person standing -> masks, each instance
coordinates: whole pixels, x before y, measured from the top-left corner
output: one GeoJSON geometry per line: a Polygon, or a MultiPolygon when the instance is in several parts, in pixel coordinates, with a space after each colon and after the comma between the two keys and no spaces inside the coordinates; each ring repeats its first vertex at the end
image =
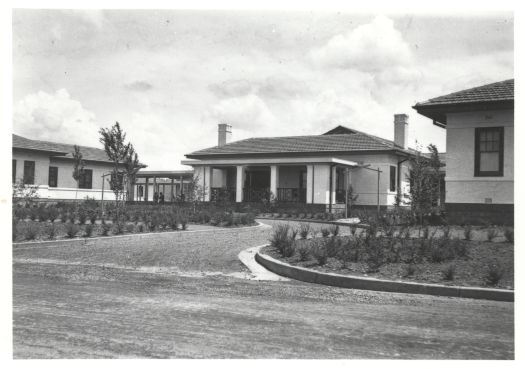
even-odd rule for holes
{"type": "Polygon", "coordinates": [[[162,204],[164,204],[164,195],[161,191],[159,197],[159,202],[162,204]]]}
{"type": "Polygon", "coordinates": [[[157,204],[159,200],[159,196],[158,192],[154,192],[153,198],[153,202],[156,204],[157,204]]]}

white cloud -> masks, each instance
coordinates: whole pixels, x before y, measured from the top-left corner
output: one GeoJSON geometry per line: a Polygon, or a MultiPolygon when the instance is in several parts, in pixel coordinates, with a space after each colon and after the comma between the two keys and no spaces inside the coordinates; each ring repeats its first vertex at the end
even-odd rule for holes
{"type": "Polygon", "coordinates": [[[207,118],[211,118],[216,123],[222,122],[231,124],[241,129],[248,130],[255,130],[274,125],[278,121],[262,99],[258,95],[250,94],[245,96],[229,98],[221,100],[210,108],[206,115],[207,118]]]}
{"type": "Polygon", "coordinates": [[[229,79],[231,80],[226,80],[220,83],[211,84],[209,87],[210,91],[214,93],[217,97],[222,98],[226,98],[242,96],[247,95],[254,92],[255,88],[255,85],[249,81],[245,79],[229,79]]]}
{"type": "Polygon", "coordinates": [[[340,68],[355,68],[360,70],[373,72],[393,66],[410,64],[412,57],[408,44],[404,41],[400,32],[394,28],[394,24],[392,20],[384,16],[377,16],[371,23],[360,26],[344,34],[339,34],[330,39],[326,45],[320,48],[315,49],[310,52],[310,57],[316,65],[340,68]]]}
{"type": "Polygon", "coordinates": [[[83,108],[80,102],[72,99],[66,89],[61,89],[52,94],[41,91],[37,93],[28,95],[16,104],[14,108],[14,132],[32,139],[38,139],[75,144],[92,145],[98,145],[98,131],[99,127],[95,120],[95,114],[83,108]]]}

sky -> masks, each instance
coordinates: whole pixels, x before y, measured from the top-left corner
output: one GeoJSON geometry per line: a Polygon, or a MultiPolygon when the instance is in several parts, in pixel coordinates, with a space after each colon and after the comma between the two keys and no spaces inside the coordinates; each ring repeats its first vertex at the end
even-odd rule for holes
{"type": "Polygon", "coordinates": [[[190,10],[51,10],[19,9],[13,12],[13,132],[29,138],[100,147],[98,131],[118,121],[149,170],[189,169],[180,163],[186,153],[217,145],[217,123],[230,123],[233,127],[233,140],[255,137],[321,134],[340,124],[388,139],[394,139],[393,114],[404,113],[409,115],[409,146],[424,148],[432,142],[445,152],[445,131],[411,108],[417,102],[463,89],[511,78],[514,73],[513,13],[455,14],[353,14],[349,12],[190,10]]]}

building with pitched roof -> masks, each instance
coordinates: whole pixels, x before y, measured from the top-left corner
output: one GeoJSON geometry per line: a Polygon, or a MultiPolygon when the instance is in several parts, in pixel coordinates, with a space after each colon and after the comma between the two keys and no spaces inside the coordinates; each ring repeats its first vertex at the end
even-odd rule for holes
{"type": "Polygon", "coordinates": [[[511,79],[456,92],[417,103],[413,108],[420,114],[431,119],[434,124],[445,129],[447,133],[446,184],[445,206],[447,213],[447,218],[456,223],[474,223],[485,222],[513,224],[514,198],[514,80],[511,79]]]}
{"type": "Polygon", "coordinates": [[[12,183],[22,180],[24,184],[38,186],[38,198],[46,200],[69,200],[90,198],[101,199],[114,200],[114,194],[109,185],[108,179],[114,165],[109,159],[103,149],[84,146],[79,146],[85,164],[84,173],[77,186],[76,182],[72,176],[74,165],[73,157],[74,145],[37,140],[27,138],[13,134],[12,151],[12,183]],[[106,175],[105,184],[102,175],[106,175]]]}
{"type": "Polygon", "coordinates": [[[200,184],[204,190],[204,200],[211,201],[223,199],[239,202],[248,202],[274,198],[281,202],[288,202],[323,205],[328,212],[343,207],[345,202],[345,191],[351,184],[354,194],[359,194],[354,204],[360,206],[382,207],[393,206],[396,202],[396,196],[406,194],[409,188],[407,182],[408,158],[416,152],[408,147],[408,115],[398,113],[394,118],[394,142],[346,127],[338,126],[324,134],[307,136],[269,137],[257,137],[231,142],[231,126],[227,124],[218,124],[218,145],[187,154],[183,164],[192,166],[200,184]]]}

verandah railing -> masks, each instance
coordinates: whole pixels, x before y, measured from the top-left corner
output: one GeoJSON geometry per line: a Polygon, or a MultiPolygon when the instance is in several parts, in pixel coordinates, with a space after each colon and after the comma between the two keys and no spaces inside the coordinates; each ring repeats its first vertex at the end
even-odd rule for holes
{"type": "Polygon", "coordinates": [[[306,189],[302,188],[278,188],[277,191],[277,200],[283,202],[296,202],[305,203],[306,201],[306,189]]]}

